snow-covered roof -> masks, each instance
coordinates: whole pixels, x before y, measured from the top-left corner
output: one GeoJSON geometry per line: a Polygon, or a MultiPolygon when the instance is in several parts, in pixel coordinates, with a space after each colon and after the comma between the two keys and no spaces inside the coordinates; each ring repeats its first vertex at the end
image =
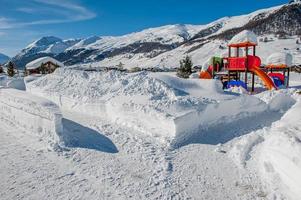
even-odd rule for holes
{"type": "Polygon", "coordinates": [[[278,53],[274,53],[267,58],[267,65],[287,65],[288,67],[292,66],[293,56],[291,54],[284,52],[280,52],[278,53]]]}
{"type": "Polygon", "coordinates": [[[25,66],[27,70],[28,69],[36,69],[40,67],[43,63],[51,62],[61,67],[65,66],[64,65],[64,64],[51,57],[41,57],[43,58],[39,58],[29,63],[25,66]]]}
{"type": "Polygon", "coordinates": [[[232,39],[229,43],[229,45],[238,44],[247,43],[251,43],[255,44],[259,43],[257,41],[257,36],[254,32],[247,30],[245,30],[241,32],[232,38],[232,39]]]}

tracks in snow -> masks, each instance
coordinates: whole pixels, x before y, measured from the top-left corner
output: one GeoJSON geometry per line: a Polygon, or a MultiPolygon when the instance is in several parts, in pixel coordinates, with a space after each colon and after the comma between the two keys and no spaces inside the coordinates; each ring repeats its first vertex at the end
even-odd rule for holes
{"type": "MultiPolygon", "coordinates": [[[[209,144],[193,144],[176,149],[172,149],[168,146],[159,142],[154,138],[127,128],[113,125],[95,118],[88,118],[71,113],[65,112],[65,117],[81,125],[82,126],[71,126],[69,131],[86,133],[87,129],[80,128],[86,127],[109,138],[117,148],[118,153],[109,152],[102,149],[84,148],[71,148],[70,151],[60,153],[36,150],[44,147],[39,142],[29,136],[15,130],[11,133],[6,133],[1,136],[2,147],[1,151],[3,159],[9,160],[9,165],[1,165],[1,172],[10,171],[2,185],[7,191],[16,190],[10,193],[1,190],[1,198],[34,198],[33,194],[44,196],[37,191],[44,191],[46,198],[52,198],[61,199],[65,198],[140,199],[246,199],[259,198],[262,193],[260,184],[254,180],[254,174],[247,174],[250,172],[239,170],[227,155],[215,151],[216,146],[209,144]],[[23,192],[16,188],[22,188],[23,192]]],[[[245,133],[251,129],[243,130],[243,126],[234,130],[239,136],[241,132],[245,133]]],[[[261,124],[265,126],[270,124],[261,124]]]]}

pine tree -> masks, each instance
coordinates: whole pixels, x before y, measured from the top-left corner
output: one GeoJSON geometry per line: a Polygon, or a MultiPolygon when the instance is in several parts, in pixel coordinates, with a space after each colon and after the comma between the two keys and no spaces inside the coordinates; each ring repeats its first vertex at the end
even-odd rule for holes
{"type": "Polygon", "coordinates": [[[39,67],[41,75],[42,74],[46,74],[47,70],[45,65],[43,62],[40,67],[39,67]]]}
{"type": "Polygon", "coordinates": [[[187,55],[184,59],[180,61],[180,67],[177,71],[177,76],[181,78],[189,78],[190,74],[191,76],[193,64],[191,58],[187,55]]]}
{"type": "Polygon", "coordinates": [[[8,64],[7,71],[8,76],[13,77],[15,74],[15,67],[14,63],[10,61],[8,64]]]}

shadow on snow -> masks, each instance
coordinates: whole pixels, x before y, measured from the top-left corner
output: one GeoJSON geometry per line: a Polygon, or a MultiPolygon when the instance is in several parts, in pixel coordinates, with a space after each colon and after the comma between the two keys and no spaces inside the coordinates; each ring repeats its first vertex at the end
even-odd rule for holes
{"type": "Polygon", "coordinates": [[[77,148],[82,148],[100,151],[108,153],[117,153],[118,151],[117,147],[114,144],[110,139],[98,132],[94,130],[87,127],[85,127],[73,121],[67,119],[63,119],[62,121],[64,129],[64,139],[66,147],[77,148]]]}
{"type": "Polygon", "coordinates": [[[215,126],[200,130],[196,133],[190,136],[185,140],[179,140],[182,142],[177,142],[177,140],[171,145],[175,149],[180,148],[187,145],[194,144],[207,144],[211,145],[224,144],[228,142],[237,137],[239,137],[264,128],[265,127],[270,127],[275,122],[281,119],[283,115],[284,115],[286,111],[280,112],[275,112],[269,111],[271,112],[265,112],[255,116],[245,118],[228,123],[221,123],[215,126]]]}

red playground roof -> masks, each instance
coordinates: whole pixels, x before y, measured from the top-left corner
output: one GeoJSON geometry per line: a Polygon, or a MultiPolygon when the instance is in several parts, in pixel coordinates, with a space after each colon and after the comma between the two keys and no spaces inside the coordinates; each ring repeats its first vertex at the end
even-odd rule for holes
{"type": "Polygon", "coordinates": [[[257,44],[256,43],[248,42],[243,42],[245,43],[231,44],[227,46],[231,47],[235,47],[237,48],[246,47],[257,46],[257,44]]]}

